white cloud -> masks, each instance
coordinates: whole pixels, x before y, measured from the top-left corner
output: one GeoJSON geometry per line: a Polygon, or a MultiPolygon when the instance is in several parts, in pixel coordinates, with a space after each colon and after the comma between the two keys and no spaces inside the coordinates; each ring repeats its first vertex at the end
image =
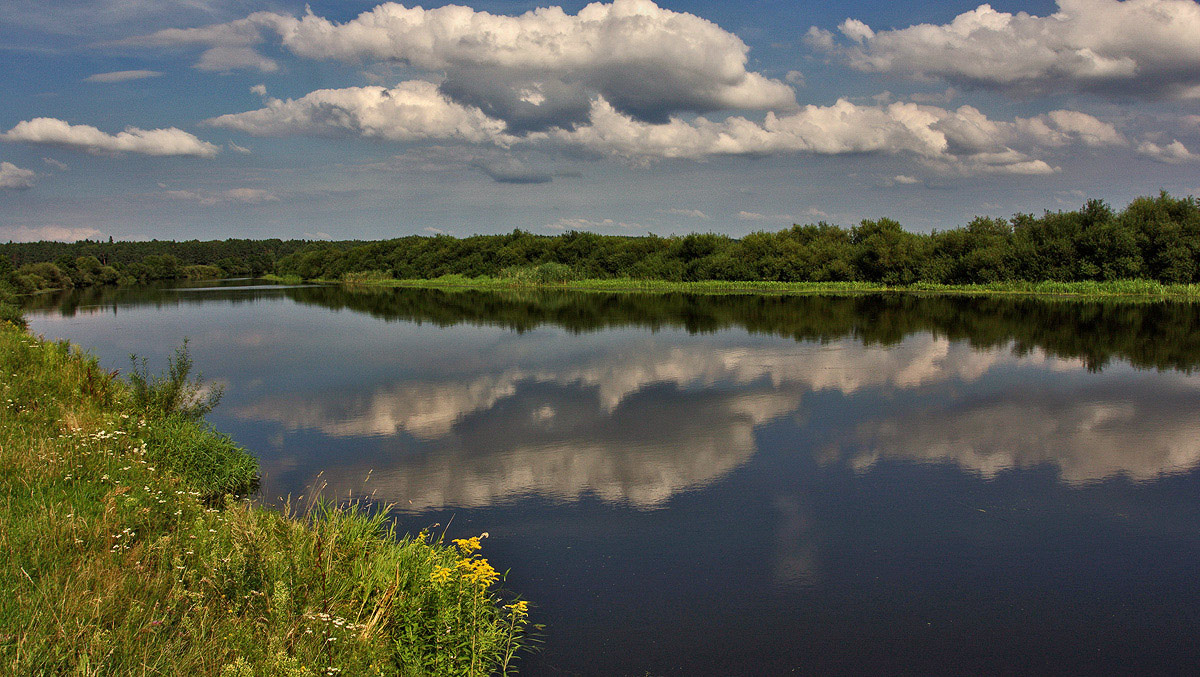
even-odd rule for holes
{"type": "Polygon", "coordinates": [[[834,34],[827,30],[812,26],[808,30],[803,38],[803,42],[810,47],[816,49],[826,51],[834,49],[836,45],[834,34]]]}
{"type": "Polygon", "coordinates": [[[267,96],[267,89],[265,84],[259,84],[250,87],[249,91],[260,96],[267,96]]]}
{"type": "Polygon", "coordinates": [[[126,70],[124,71],[118,71],[94,74],[84,79],[85,82],[100,83],[116,83],[135,80],[159,77],[165,74],[159,71],[145,70],[126,70]]]}
{"type": "Polygon", "coordinates": [[[675,208],[656,210],[660,213],[699,219],[705,220],[709,220],[712,218],[699,209],[675,208]]]}
{"type": "Polygon", "coordinates": [[[49,166],[53,167],[61,171],[65,171],[69,168],[67,164],[52,158],[46,157],[41,158],[45,164],[49,166]]]}
{"type": "Polygon", "coordinates": [[[235,70],[255,70],[265,73],[276,72],[279,68],[277,62],[256,52],[252,47],[214,47],[205,51],[194,67],[199,70],[214,72],[229,72],[235,70]]]}
{"type": "MultiPolygon", "coordinates": [[[[768,112],[761,123],[737,115],[715,122],[701,116],[688,120],[673,116],[664,124],[649,123],[617,110],[601,96],[594,99],[584,124],[518,136],[509,132],[507,124],[476,107],[457,104],[430,82],[413,79],[388,90],[379,86],[318,90],[296,100],[268,99],[266,108],[216,117],[206,123],[259,135],[354,135],[398,141],[446,140],[506,147],[522,144],[580,149],[641,164],[663,159],[702,160],[714,156],[737,155],[759,156],[798,153],[833,155],[859,153],[880,153],[912,156],[933,171],[955,175],[1002,174],[1049,174],[1057,169],[1036,154],[1072,145],[1096,147],[1128,144],[1124,136],[1110,124],[1081,112],[1061,110],[1009,122],[990,119],[974,107],[964,106],[954,110],[903,102],[863,106],[843,99],[830,106],[807,106],[791,114],[768,112]]],[[[532,182],[530,171],[496,172],[488,174],[520,176],[523,182],[532,182]]]]}
{"type": "Polygon", "coordinates": [[[899,74],[918,79],[938,78],[966,85],[998,89],[1020,95],[1056,93],[1063,90],[1089,92],[1122,97],[1132,96],[1200,99],[1200,4],[1191,0],[1058,0],[1058,11],[1048,16],[1000,12],[985,4],[942,25],[921,24],[893,30],[874,31],[860,21],[849,19],[838,28],[851,44],[839,48],[830,32],[813,27],[806,41],[811,47],[840,53],[852,67],[863,71],[899,74]]]}
{"type": "Polygon", "coordinates": [[[246,18],[226,23],[194,28],[173,28],[161,30],[151,34],[124,39],[114,44],[130,46],[145,46],[174,48],[190,45],[201,45],[207,47],[194,67],[200,70],[224,72],[241,69],[257,70],[261,72],[275,72],[279,65],[273,60],[256,52],[253,46],[263,42],[262,29],[275,24],[280,16],[266,12],[257,12],[246,18]]]}
{"type": "Polygon", "coordinates": [[[10,189],[21,190],[30,188],[33,186],[36,175],[34,171],[21,168],[9,162],[0,162],[0,189],[10,189]]]}
{"type": "Polygon", "coordinates": [[[1149,157],[1158,161],[1170,164],[1177,164],[1190,161],[1194,161],[1200,158],[1197,154],[1190,152],[1188,148],[1178,140],[1174,140],[1170,143],[1161,145],[1148,140],[1140,143],[1136,149],[1138,153],[1149,157]]]}
{"type": "Polygon", "coordinates": [[[236,188],[220,191],[203,191],[171,190],[163,191],[160,195],[166,198],[175,200],[194,201],[202,205],[209,206],[223,204],[260,204],[266,202],[276,202],[280,199],[269,191],[263,189],[249,188],[236,188]]]}
{"type": "Polygon", "coordinates": [[[105,234],[93,228],[77,228],[55,225],[48,225],[35,227],[25,226],[0,228],[0,240],[19,242],[54,241],[64,241],[68,242],[86,239],[99,239],[105,234]]]}
{"type": "Polygon", "coordinates": [[[200,28],[168,30],[124,41],[128,44],[159,46],[197,44],[209,46],[197,67],[213,70],[216,61],[227,68],[250,67],[262,69],[269,60],[253,51],[265,31],[275,32],[287,50],[306,58],[339,60],[355,64],[366,62],[399,63],[446,76],[441,89],[459,104],[475,106],[519,129],[538,129],[577,122],[587,115],[590,98],[601,95],[617,109],[643,120],[662,122],[672,112],[748,109],[761,110],[795,108],[794,92],[787,84],[747,70],[748,46],[735,35],[698,16],[663,9],[648,0],[616,0],[610,4],[592,3],[571,16],[559,7],[540,8],[518,16],[498,15],[455,5],[426,9],[387,2],[343,24],[309,13],[301,17],[260,12],[237,21],[200,28]]]}
{"type": "Polygon", "coordinates": [[[62,120],[42,117],[20,122],[7,132],[0,134],[0,139],[7,141],[49,144],[79,149],[94,153],[116,153],[127,152],[158,156],[184,156],[213,157],[220,151],[218,146],[201,140],[191,134],[176,128],[145,130],[131,126],[113,136],[89,125],[72,125],[62,120]]]}
{"type": "Polygon", "coordinates": [[[621,222],[608,218],[596,220],[581,218],[562,218],[555,222],[544,225],[545,228],[553,230],[566,231],[610,231],[617,228],[628,230],[640,230],[645,227],[637,223],[621,222]]]}
{"type": "Polygon", "coordinates": [[[716,123],[701,116],[690,121],[674,118],[662,126],[641,122],[618,112],[601,99],[594,102],[590,124],[571,130],[556,130],[549,135],[560,142],[638,162],[664,158],[700,159],[722,155],[771,155],[785,153],[809,153],[827,155],[858,153],[909,154],[936,171],[958,175],[1007,173],[1018,174],[1042,174],[1056,171],[1049,163],[1028,154],[1076,143],[1089,146],[1119,145],[1127,142],[1114,127],[1091,116],[1073,111],[1057,111],[1030,118],[1017,118],[1010,122],[991,120],[976,109],[965,105],[955,110],[898,102],[885,105],[858,105],[843,99],[830,106],[808,106],[790,115],[767,114],[762,124],[735,116],[716,123]]]}
{"type": "Polygon", "coordinates": [[[350,134],[396,141],[443,139],[506,145],[515,139],[505,133],[506,123],[490,118],[477,108],[458,105],[437,90],[437,85],[424,81],[408,81],[389,89],[377,86],[317,90],[299,99],[269,99],[265,108],[241,113],[225,115],[208,120],[208,124],[242,131],[253,135],[274,136],[297,134],[332,135],[350,134]]]}
{"type": "Polygon", "coordinates": [[[247,154],[251,153],[251,149],[244,147],[232,142],[227,142],[227,147],[231,150],[243,154],[247,154]]]}
{"type": "MultiPolygon", "coordinates": [[[[789,223],[797,223],[801,220],[792,214],[767,214],[742,210],[735,215],[737,219],[745,221],[765,221],[789,223]]],[[[810,207],[803,210],[802,214],[807,217],[820,218],[829,218],[827,213],[814,207],[810,207]]]]}
{"type": "Polygon", "coordinates": [[[914,185],[922,182],[920,179],[906,175],[896,175],[890,180],[896,184],[907,185],[914,185]]]}

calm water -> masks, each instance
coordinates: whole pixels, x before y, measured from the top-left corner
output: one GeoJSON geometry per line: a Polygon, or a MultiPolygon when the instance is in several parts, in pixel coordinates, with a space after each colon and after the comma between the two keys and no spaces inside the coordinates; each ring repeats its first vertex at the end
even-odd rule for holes
{"type": "Polygon", "coordinates": [[[547,624],[543,651],[524,660],[524,675],[766,675],[800,673],[1196,673],[1200,666],[1200,327],[1200,307],[875,296],[776,298],[407,291],[351,292],[335,288],[273,287],[236,282],[207,288],[125,290],[42,299],[30,315],[33,331],[87,345],[108,368],[127,368],[131,351],[160,366],[186,335],[205,379],[225,384],[226,396],[210,420],[257,455],[265,472],[262,500],[304,493],[317,481],[334,494],[368,492],[391,504],[403,530],[448,523],[450,537],[489,531],[484,552],[499,569],[512,568],[507,587],[536,602],[535,621],[547,624]]]}

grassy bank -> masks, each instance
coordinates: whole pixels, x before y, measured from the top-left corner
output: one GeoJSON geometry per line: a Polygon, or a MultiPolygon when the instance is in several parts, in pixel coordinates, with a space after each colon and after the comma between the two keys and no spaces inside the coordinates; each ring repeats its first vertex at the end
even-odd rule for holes
{"type": "Polygon", "coordinates": [[[0,324],[0,589],[0,673],[19,675],[213,675],[224,677],[263,675],[483,675],[509,671],[526,632],[528,613],[524,602],[503,603],[497,593],[500,576],[480,555],[476,538],[443,545],[427,535],[397,537],[383,516],[317,504],[300,516],[263,509],[225,493],[246,487],[256,473],[252,458],[197,419],[137,405],[134,389],[100,369],[95,360],[66,344],[42,341],[6,322],[0,324]]]}
{"type": "MultiPolygon", "coordinates": [[[[988,284],[950,285],[927,283],[899,286],[862,282],[804,282],[716,281],[677,282],[659,280],[621,279],[593,279],[542,281],[526,278],[469,277],[450,275],[432,279],[401,280],[375,275],[352,275],[339,280],[314,280],[314,282],[355,284],[388,287],[415,287],[505,289],[543,288],[587,291],[718,294],[836,294],[859,293],[920,293],[927,294],[1061,296],[1100,298],[1122,297],[1181,300],[1200,300],[1200,284],[1164,284],[1147,280],[1124,280],[1105,282],[1001,282],[988,284]]],[[[297,276],[267,276],[269,280],[294,284],[302,281],[297,276]]]]}

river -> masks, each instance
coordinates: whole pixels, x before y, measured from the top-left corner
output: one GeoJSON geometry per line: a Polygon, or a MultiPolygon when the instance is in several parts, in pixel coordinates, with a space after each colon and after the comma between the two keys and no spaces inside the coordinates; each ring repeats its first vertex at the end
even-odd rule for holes
{"type": "Polygon", "coordinates": [[[264,475],[258,499],[270,505],[323,488],[326,497],[366,496],[389,509],[403,531],[435,526],[450,538],[488,532],[483,554],[508,576],[505,587],[532,601],[533,621],[545,624],[540,651],[523,657],[522,675],[768,675],[802,673],[1195,673],[1200,659],[1200,305],[891,295],[809,296],[707,296],[274,286],[243,280],[189,286],[92,290],[38,298],[27,312],[32,331],[84,345],[109,369],[128,370],[131,352],[159,370],[185,336],[203,378],[226,389],[209,421],[257,456],[264,475]]]}

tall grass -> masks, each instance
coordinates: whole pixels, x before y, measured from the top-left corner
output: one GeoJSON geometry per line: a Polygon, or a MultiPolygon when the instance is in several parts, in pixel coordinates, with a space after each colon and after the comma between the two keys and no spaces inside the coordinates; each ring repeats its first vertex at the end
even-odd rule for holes
{"type": "Polygon", "coordinates": [[[222,677],[261,675],[483,675],[510,672],[530,626],[527,604],[501,597],[502,577],[479,555],[477,539],[446,545],[424,533],[412,537],[397,534],[384,511],[314,502],[274,512],[221,492],[254,474],[253,460],[199,421],[138,406],[131,389],[67,344],[42,341],[4,323],[0,337],[0,590],[0,675],[211,675],[222,677]],[[194,451],[224,449],[224,456],[194,451]]]}

